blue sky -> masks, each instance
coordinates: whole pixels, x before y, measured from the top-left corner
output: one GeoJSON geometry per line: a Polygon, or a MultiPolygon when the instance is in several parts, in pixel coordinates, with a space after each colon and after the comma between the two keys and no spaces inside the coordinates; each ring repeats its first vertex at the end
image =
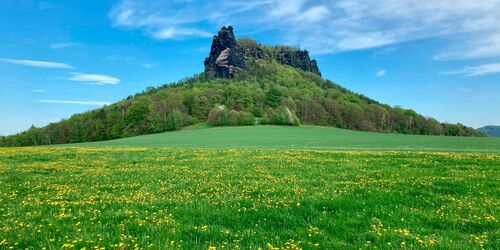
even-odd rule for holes
{"type": "Polygon", "coordinates": [[[491,124],[500,124],[500,19],[500,0],[469,1],[435,0],[412,1],[408,0],[340,0],[336,1],[318,0],[256,0],[252,1],[234,0],[204,1],[191,0],[149,1],[128,0],[106,1],[86,1],[82,0],[62,1],[4,0],[0,4],[0,106],[1,113],[0,134],[7,135],[25,130],[33,124],[39,126],[117,101],[151,86],[172,82],[203,71],[203,61],[208,53],[212,37],[222,25],[234,25],[236,36],[252,37],[264,43],[297,45],[308,50],[318,60],[323,76],[347,88],[387,104],[413,109],[422,114],[442,121],[459,122],[475,127],[491,124]]]}

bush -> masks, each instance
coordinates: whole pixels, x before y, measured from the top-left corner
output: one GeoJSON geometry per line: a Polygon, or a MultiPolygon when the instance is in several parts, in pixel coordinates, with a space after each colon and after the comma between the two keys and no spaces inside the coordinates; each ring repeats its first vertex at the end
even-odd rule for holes
{"type": "Polygon", "coordinates": [[[228,125],[229,115],[227,109],[224,105],[219,105],[210,110],[207,121],[210,125],[217,126],[221,126],[228,125]]]}
{"type": "Polygon", "coordinates": [[[169,113],[167,117],[167,129],[168,131],[172,131],[179,130],[184,124],[184,118],[182,113],[179,109],[175,108],[170,112],[169,113]]]}
{"type": "Polygon", "coordinates": [[[240,111],[232,110],[228,112],[224,106],[219,106],[212,109],[209,114],[208,119],[208,123],[215,126],[222,126],[226,125],[231,126],[242,126],[255,125],[255,117],[250,113],[244,111],[240,111]]]}
{"type": "Polygon", "coordinates": [[[270,124],[269,119],[267,116],[267,115],[262,116],[264,117],[258,118],[257,119],[257,124],[262,125],[266,125],[270,124]]]}
{"type": "Polygon", "coordinates": [[[245,112],[239,112],[238,123],[238,125],[243,126],[255,125],[256,123],[255,118],[251,113],[245,112]]]}
{"type": "Polygon", "coordinates": [[[228,115],[228,124],[226,125],[233,126],[237,126],[238,124],[239,112],[234,110],[231,110],[228,115]]]}
{"type": "Polygon", "coordinates": [[[290,111],[288,107],[282,106],[280,106],[273,116],[273,124],[278,125],[282,125],[297,126],[299,125],[299,121],[295,114],[290,111]]]}

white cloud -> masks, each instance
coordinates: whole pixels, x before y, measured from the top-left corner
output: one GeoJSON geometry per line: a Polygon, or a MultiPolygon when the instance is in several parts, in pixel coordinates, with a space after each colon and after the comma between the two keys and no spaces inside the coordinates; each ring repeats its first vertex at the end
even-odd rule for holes
{"type": "Polygon", "coordinates": [[[59,49],[71,47],[79,45],[81,43],[71,42],[68,42],[64,43],[55,43],[50,45],[51,48],[54,49],[59,49]]]}
{"type": "Polygon", "coordinates": [[[32,91],[30,92],[39,93],[45,93],[48,91],[44,89],[33,89],[29,91],[32,91]]]}
{"type": "Polygon", "coordinates": [[[148,69],[153,67],[157,65],[156,64],[150,63],[139,63],[139,65],[145,68],[149,68],[148,69]]]}
{"type": "MultiPolygon", "coordinates": [[[[110,13],[110,18],[115,26],[124,28],[143,29],[152,37],[159,40],[174,39],[183,39],[195,37],[211,37],[212,33],[193,27],[184,27],[182,23],[191,21],[185,19],[189,17],[180,16],[183,12],[172,11],[171,7],[175,4],[167,1],[144,2],[132,0],[125,0],[116,5],[115,6],[110,13]],[[166,12],[158,12],[163,9],[166,12]]],[[[201,21],[200,17],[192,16],[188,18],[194,18],[193,23],[201,21]]],[[[187,1],[186,4],[190,5],[187,1]]]]}
{"type": "Polygon", "coordinates": [[[160,29],[155,32],[154,31],[153,37],[160,40],[173,39],[180,39],[188,37],[210,37],[213,35],[208,32],[196,29],[185,29],[173,28],[169,27],[169,28],[160,29]]]}
{"type": "Polygon", "coordinates": [[[386,70],[384,69],[377,71],[376,74],[377,77],[381,77],[385,76],[386,72],[386,70]]]}
{"type": "Polygon", "coordinates": [[[64,78],[67,80],[80,82],[84,82],[89,84],[98,85],[108,85],[106,84],[113,85],[120,83],[120,79],[113,77],[105,75],[95,74],[86,74],[82,73],[72,72],[72,76],[68,78],[64,78]]]}
{"type": "Polygon", "coordinates": [[[486,64],[475,66],[467,66],[459,70],[451,71],[444,71],[440,72],[441,74],[450,75],[461,75],[469,77],[500,73],[500,63],[494,63],[490,64],[486,64]]]}
{"type": "Polygon", "coordinates": [[[315,6],[306,10],[301,14],[299,15],[298,20],[310,22],[315,22],[320,21],[326,18],[329,13],[329,10],[324,6],[315,6]]]}
{"type": "Polygon", "coordinates": [[[477,58],[500,56],[500,0],[484,0],[480,1],[468,0],[424,0],[420,1],[404,0],[314,0],[256,0],[252,1],[234,0],[205,1],[199,0],[180,1],[168,0],[121,0],[115,5],[110,13],[110,18],[115,26],[130,29],[140,29],[155,39],[184,39],[196,37],[206,37],[215,32],[218,27],[231,24],[242,33],[248,33],[257,30],[274,31],[278,37],[283,37],[281,42],[294,45],[298,44],[316,54],[320,54],[367,49],[422,39],[441,38],[448,42],[436,55],[436,59],[477,58]]]}
{"type": "Polygon", "coordinates": [[[74,67],[70,65],[64,63],[54,62],[41,61],[27,60],[21,60],[4,58],[0,58],[0,61],[6,63],[19,65],[26,66],[42,68],[46,68],[67,69],[74,69],[74,67]]]}
{"type": "Polygon", "coordinates": [[[64,104],[74,104],[81,105],[100,106],[108,105],[112,104],[110,102],[94,101],[83,101],[65,100],[37,100],[37,102],[44,103],[64,104]]]}
{"type": "Polygon", "coordinates": [[[124,56],[120,55],[111,55],[104,57],[103,60],[110,61],[118,61],[133,65],[138,65],[148,69],[153,67],[157,65],[156,63],[141,62],[141,61],[133,57],[124,56]]]}
{"type": "Polygon", "coordinates": [[[270,9],[270,15],[278,17],[284,17],[292,15],[297,15],[302,9],[306,1],[304,0],[289,0],[287,1],[281,1],[273,2],[276,8],[270,9]]]}

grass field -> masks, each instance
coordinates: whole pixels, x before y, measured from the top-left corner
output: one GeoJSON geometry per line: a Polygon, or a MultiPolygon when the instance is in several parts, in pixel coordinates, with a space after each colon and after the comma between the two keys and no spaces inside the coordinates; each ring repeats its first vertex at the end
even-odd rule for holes
{"type": "Polygon", "coordinates": [[[353,150],[392,150],[417,151],[477,152],[500,152],[500,138],[447,137],[441,136],[422,136],[395,134],[388,134],[354,131],[328,127],[311,126],[295,127],[261,126],[239,127],[226,127],[206,128],[202,126],[199,128],[189,129],[176,132],[169,132],[102,142],[80,144],[76,146],[88,146],[92,147],[109,146],[132,147],[162,147],[185,148],[245,148],[288,149],[292,148],[307,149],[330,149],[353,150]]]}
{"type": "Polygon", "coordinates": [[[375,134],[317,127],[290,128],[268,127],[225,128],[196,129],[103,142],[56,147],[0,148],[0,249],[268,249],[390,249],[399,248],[452,249],[500,249],[500,159],[498,138],[456,138],[375,134]],[[454,152],[416,152],[421,150],[454,152]]]}

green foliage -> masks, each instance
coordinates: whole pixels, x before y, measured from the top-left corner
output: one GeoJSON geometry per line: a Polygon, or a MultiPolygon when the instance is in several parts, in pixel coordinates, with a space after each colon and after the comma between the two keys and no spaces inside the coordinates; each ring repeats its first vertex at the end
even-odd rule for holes
{"type": "Polygon", "coordinates": [[[211,125],[216,126],[224,126],[229,124],[229,113],[227,109],[224,105],[218,105],[209,111],[208,120],[207,122],[211,125]]]}
{"type": "Polygon", "coordinates": [[[278,106],[281,99],[282,95],[281,91],[275,86],[273,85],[270,90],[266,92],[266,99],[267,103],[269,106],[274,108],[278,106]]]}
{"type": "MultiPolygon", "coordinates": [[[[176,108],[183,114],[183,127],[202,121],[218,126],[227,125],[274,124],[298,125],[303,124],[329,126],[357,130],[391,133],[461,136],[485,136],[483,134],[460,124],[442,124],[431,118],[424,117],[413,111],[381,104],[364,96],[349,91],[315,74],[273,62],[261,61],[251,61],[246,65],[250,68],[233,79],[208,79],[203,75],[198,75],[176,83],[168,84],[155,88],[150,88],[146,91],[106,107],[73,116],[69,119],[54,123],[42,128],[33,128],[20,134],[6,137],[0,140],[0,145],[11,146],[41,145],[95,141],[120,138],[137,135],[167,131],[167,115],[176,108]],[[283,107],[287,107],[293,116],[293,124],[285,113],[283,107]]],[[[274,53],[281,48],[269,47],[269,53],[274,53]]],[[[245,41],[250,46],[253,42],[245,41]]]]}
{"type": "Polygon", "coordinates": [[[148,104],[143,101],[139,101],[137,102],[133,102],[131,106],[128,109],[125,115],[125,121],[127,125],[126,128],[127,134],[132,135],[139,135],[145,133],[147,130],[147,117],[149,113],[149,108],[148,104]]]}
{"type": "Polygon", "coordinates": [[[181,129],[181,128],[184,124],[184,120],[183,115],[179,109],[176,108],[170,112],[169,113],[167,117],[167,121],[166,124],[167,131],[173,131],[181,129]]]}
{"type": "Polygon", "coordinates": [[[297,118],[295,114],[290,111],[288,107],[282,106],[277,109],[277,110],[273,115],[273,124],[277,125],[281,125],[298,126],[299,124],[298,118],[297,118]]]}
{"type": "Polygon", "coordinates": [[[231,110],[228,115],[228,124],[226,125],[235,126],[242,126],[255,125],[255,117],[250,113],[242,111],[231,110]]]}

